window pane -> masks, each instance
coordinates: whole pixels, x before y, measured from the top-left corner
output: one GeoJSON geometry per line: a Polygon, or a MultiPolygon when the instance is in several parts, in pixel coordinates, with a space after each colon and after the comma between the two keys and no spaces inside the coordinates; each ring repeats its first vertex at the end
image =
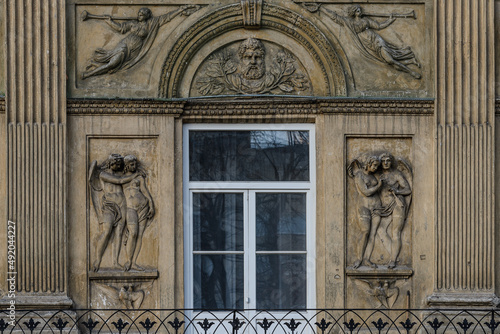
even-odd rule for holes
{"type": "Polygon", "coordinates": [[[243,219],[243,194],[239,193],[193,193],[193,235],[194,245],[193,249],[196,251],[242,251],[244,246],[243,219]]]}
{"type": "Polygon", "coordinates": [[[244,282],[243,255],[194,255],[194,308],[199,309],[239,309],[243,307],[244,282]]]}
{"type": "Polygon", "coordinates": [[[257,293],[257,309],[305,309],[307,292],[306,285],[306,254],[300,254],[298,255],[257,255],[256,260],[257,271],[256,275],[257,293]]]}
{"type": "Polygon", "coordinates": [[[306,251],[306,194],[302,193],[256,193],[256,243],[257,251],[306,251]]]}
{"type": "Polygon", "coordinates": [[[189,131],[189,173],[191,181],[309,181],[309,131],[189,131]]]}

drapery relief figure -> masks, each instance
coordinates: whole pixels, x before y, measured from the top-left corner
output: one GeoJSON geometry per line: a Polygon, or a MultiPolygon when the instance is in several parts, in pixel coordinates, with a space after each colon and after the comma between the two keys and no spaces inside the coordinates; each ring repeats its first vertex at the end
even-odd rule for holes
{"type": "Polygon", "coordinates": [[[421,74],[410,68],[410,64],[420,68],[421,66],[410,46],[400,47],[387,41],[375,31],[384,29],[391,25],[396,19],[396,17],[415,17],[410,14],[365,14],[360,5],[351,5],[347,11],[347,17],[321,6],[321,9],[338,24],[345,27],[355,46],[361,54],[370,59],[385,63],[400,71],[407,72],[416,79],[421,79],[421,74]],[[383,22],[379,22],[367,16],[388,16],[389,18],[383,22]]]}
{"type": "Polygon", "coordinates": [[[240,44],[237,53],[237,58],[227,50],[223,50],[212,55],[208,58],[208,65],[196,83],[197,91],[202,95],[241,94],[262,94],[279,93],[291,94],[306,90],[310,87],[309,81],[304,74],[298,73],[295,63],[296,61],[293,55],[283,49],[275,55],[269,69],[266,66],[266,48],[260,40],[253,38],[249,38],[240,44]]]}
{"type": "Polygon", "coordinates": [[[362,264],[374,268],[378,267],[371,259],[377,235],[381,243],[390,255],[387,267],[391,269],[397,267],[398,259],[402,245],[402,233],[411,203],[411,188],[410,184],[412,173],[410,165],[400,158],[397,165],[393,156],[388,151],[377,156],[373,154],[353,160],[347,168],[349,176],[354,179],[356,188],[360,195],[357,220],[361,234],[361,241],[356,248],[356,259],[352,266],[354,269],[359,268],[362,264]]]}
{"type": "Polygon", "coordinates": [[[113,234],[113,264],[114,268],[145,270],[140,266],[136,262],[141,248],[144,231],[155,214],[153,201],[145,181],[146,175],[144,171],[138,169],[138,162],[135,156],[129,155],[124,158],[119,154],[112,154],[100,167],[94,159],[91,165],[89,173],[89,181],[93,205],[100,225],[100,232],[95,244],[95,259],[92,265],[92,271],[98,271],[105,251],[113,234]],[[123,267],[119,262],[125,225],[127,227],[126,232],[125,245],[127,261],[123,267]]]}
{"type": "Polygon", "coordinates": [[[166,14],[154,17],[150,8],[141,8],[138,12],[137,18],[117,18],[107,15],[92,15],[85,11],[82,14],[82,20],[93,19],[103,19],[114,30],[122,34],[129,34],[117,44],[115,48],[111,50],[107,50],[100,48],[95,51],[81,77],[84,79],[94,76],[114,73],[120,70],[125,70],[131,68],[144,57],[151,47],[157,35],[159,28],[169,22],[178,15],[190,15],[200,7],[193,5],[186,5],[166,14]],[[118,20],[126,21],[122,23],[115,22],[118,20]]]}

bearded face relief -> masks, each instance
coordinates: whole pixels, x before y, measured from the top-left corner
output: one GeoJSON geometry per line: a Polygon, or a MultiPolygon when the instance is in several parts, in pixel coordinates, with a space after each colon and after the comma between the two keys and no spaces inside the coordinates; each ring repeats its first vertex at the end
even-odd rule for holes
{"type": "Polygon", "coordinates": [[[236,45],[231,45],[211,54],[200,67],[194,82],[197,94],[201,96],[218,95],[251,94],[270,94],[311,95],[311,84],[304,68],[290,52],[279,46],[268,43],[255,38],[249,38],[236,45]]]}
{"type": "Polygon", "coordinates": [[[253,80],[260,79],[264,76],[266,71],[265,62],[265,49],[263,44],[258,40],[252,38],[247,40],[240,45],[239,55],[240,61],[240,70],[244,79],[253,80]]]}

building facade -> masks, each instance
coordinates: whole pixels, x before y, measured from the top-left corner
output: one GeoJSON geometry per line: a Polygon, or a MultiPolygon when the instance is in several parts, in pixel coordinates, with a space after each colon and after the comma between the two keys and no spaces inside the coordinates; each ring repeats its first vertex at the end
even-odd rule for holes
{"type": "Polygon", "coordinates": [[[2,0],[0,87],[2,93],[0,153],[6,163],[0,172],[1,238],[7,246],[0,254],[0,289],[3,305],[9,305],[10,272],[15,272],[16,307],[31,309],[75,308],[82,309],[312,309],[349,308],[392,309],[442,307],[497,307],[499,283],[495,192],[499,170],[496,166],[496,112],[500,107],[500,29],[500,0],[366,0],[362,1],[228,0],[152,0],[148,1],[110,0],[2,0]]]}

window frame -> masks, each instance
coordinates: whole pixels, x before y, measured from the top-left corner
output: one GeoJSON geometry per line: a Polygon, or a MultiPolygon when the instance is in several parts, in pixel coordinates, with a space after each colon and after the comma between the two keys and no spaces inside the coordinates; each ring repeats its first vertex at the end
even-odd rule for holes
{"type": "MultiPolygon", "coordinates": [[[[244,311],[256,309],[256,278],[249,273],[256,272],[256,257],[258,253],[255,248],[255,225],[256,213],[255,202],[257,193],[306,193],[306,199],[306,290],[306,309],[316,309],[316,160],[315,125],[299,123],[233,124],[205,123],[203,124],[183,124],[183,131],[183,216],[184,266],[184,303],[186,309],[193,309],[194,304],[193,255],[193,223],[192,204],[193,193],[208,192],[243,193],[244,231],[244,302],[243,307],[244,311]],[[189,135],[189,131],[309,131],[309,181],[189,181],[189,135]]],[[[293,254],[292,250],[277,253],[293,254]]]]}

